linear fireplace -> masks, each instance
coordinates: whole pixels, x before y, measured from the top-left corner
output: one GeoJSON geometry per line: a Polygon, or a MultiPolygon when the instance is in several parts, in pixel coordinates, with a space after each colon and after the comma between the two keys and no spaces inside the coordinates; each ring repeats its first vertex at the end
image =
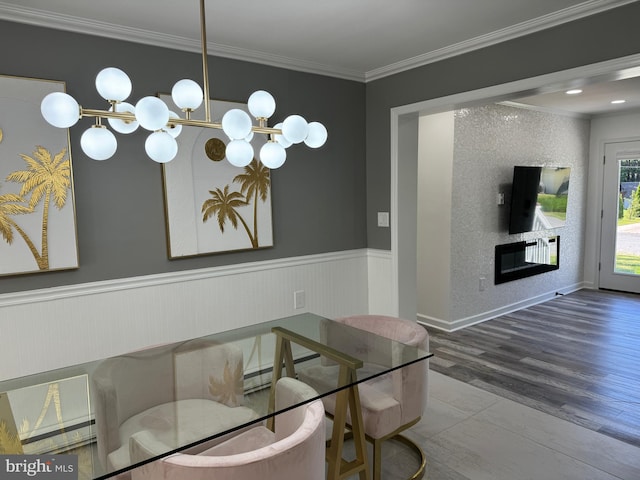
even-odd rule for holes
{"type": "Polygon", "coordinates": [[[559,269],[560,253],[560,236],[552,236],[495,246],[495,284],[499,284],[547,272],[559,269]]]}

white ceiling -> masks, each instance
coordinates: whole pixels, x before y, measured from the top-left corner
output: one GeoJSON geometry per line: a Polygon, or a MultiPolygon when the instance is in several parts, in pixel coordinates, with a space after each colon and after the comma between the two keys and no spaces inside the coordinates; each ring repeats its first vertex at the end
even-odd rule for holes
{"type": "MultiPolygon", "coordinates": [[[[207,48],[210,54],[240,59],[361,81],[371,80],[613,8],[636,0],[327,0],[320,1],[300,0],[237,0],[221,2],[206,0],[207,48]]],[[[187,50],[200,51],[199,0],[0,0],[0,18],[14,21],[187,50]]],[[[600,86],[601,101],[606,97],[600,86]]],[[[586,87],[581,101],[588,96],[586,87]]],[[[594,113],[590,106],[585,112],[594,113]]]]}

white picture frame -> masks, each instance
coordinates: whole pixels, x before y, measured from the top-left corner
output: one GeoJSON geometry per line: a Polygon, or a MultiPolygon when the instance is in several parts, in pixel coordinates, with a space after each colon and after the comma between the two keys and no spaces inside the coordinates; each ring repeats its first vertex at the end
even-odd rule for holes
{"type": "MultiPolygon", "coordinates": [[[[273,238],[270,171],[255,159],[250,166],[241,168],[231,165],[224,157],[224,147],[229,140],[221,129],[185,127],[177,137],[178,153],[173,160],[163,165],[163,177],[168,249],[168,254],[171,259],[272,247],[273,238]],[[260,182],[262,188],[253,188],[248,184],[260,182]],[[238,181],[241,176],[246,182],[238,181]],[[240,205],[244,198],[246,205],[240,205]]],[[[212,120],[219,122],[226,111],[237,108],[248,112],[246,104],[211,99],[210,104],[212,120]]],[[[255,134],[251,141],[256,158],[260,148],[266,141],[266,135],[255,134]]],[[[161,94],[161,98],[173,112],[182,113],[174,104],[170,96],[161,94]]],[[[197,118],[203,107],[193,113],[192,118],[197,118]]]]}
{"type": "Polygon", "coordinates": [[[45,121],[40,110],[41,101],[49,93],[66,91],[64,82],[7,76],[0,76],[0,171],[0,276],[44,272],[55,270],[74,269],[79,267],[72,163],[68,129],[55,128],[45,121]]]}

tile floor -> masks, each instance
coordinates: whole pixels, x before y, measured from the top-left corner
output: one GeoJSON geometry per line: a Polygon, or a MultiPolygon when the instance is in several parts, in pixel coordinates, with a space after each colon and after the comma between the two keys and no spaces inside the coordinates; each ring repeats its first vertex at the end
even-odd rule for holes
{"type": "MultiPolygon", "coordinates": [[[[406,434],[424,448],[427,456],[427,470],[424,478],[430,480],[616,480],[640,480],[640,449],[631,445],[573,424],[435,372],[430,370],[429,403],[422,421],[406,434]]],[[[406,478],[418,463],[406,447],[392,442],[383,452],[383,480],[406,478]]]]}

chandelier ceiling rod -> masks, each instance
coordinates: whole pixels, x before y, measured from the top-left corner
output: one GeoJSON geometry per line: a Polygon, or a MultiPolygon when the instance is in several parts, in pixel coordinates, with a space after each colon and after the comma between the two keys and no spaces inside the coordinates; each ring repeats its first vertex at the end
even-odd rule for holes
{"type": "Polygon", "coordinates": [[[203,78],[203,86],[205,103],[205,119],[209,124],[211,121],[210,102],[208,101],[210,98],[209,90],[208,65],[207,49],[206,28],[205,0],[200,0],[200,17],[201,39],[202,62],[203,78]]]}

